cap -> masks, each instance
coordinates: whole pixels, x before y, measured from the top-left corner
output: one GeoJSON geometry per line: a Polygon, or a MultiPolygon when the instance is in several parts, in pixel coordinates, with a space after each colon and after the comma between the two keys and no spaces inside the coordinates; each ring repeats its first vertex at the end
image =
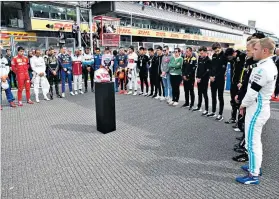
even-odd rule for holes
{"type": "Polygon", "coordinates": [[[109,50],[109,47],[105,47],[105,50],[109,50]]]}

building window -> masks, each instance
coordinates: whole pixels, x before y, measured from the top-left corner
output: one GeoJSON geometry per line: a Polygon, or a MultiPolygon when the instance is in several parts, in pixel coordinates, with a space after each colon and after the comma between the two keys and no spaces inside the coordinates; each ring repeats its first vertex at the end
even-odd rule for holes
{"type": "Polygon", "coordinates": [[[66,17],[66,9],[61,7],[54,6],[50,6],[51,10],[50,8],[50,14],[52,19],[64,20],[68,19],[66,17]]]}
{"type": "Polygon", "coordinates": [[[81,22],[89,22],[89,14],[88,10],[86,10],[80,9],[81,17],[81,22]]]}
{"type": "MultiPolygon", "coordinates": [[[[76,10],[74,9],[69,9],[68,7],[67,12],[67,20],[72,20],[76,21],[76,10]]],[[[81,18],[82,20],[82,17],[81,18]]]]}
{"type": "Polygon", "coordinates": [[[21,4],[21,2],[6,2],[2,1],[1,4],[1,27],[11,27],[20,28],[24,28],[23,19],[23,14],[21,4]]]}
{"type": "Polygon", "coordinates": [[[40,4],[38,4],[32,3],[31,8],[33,13],[33,17],[44,18],[49,18],[50,9],[48,5],[40,4]]]}

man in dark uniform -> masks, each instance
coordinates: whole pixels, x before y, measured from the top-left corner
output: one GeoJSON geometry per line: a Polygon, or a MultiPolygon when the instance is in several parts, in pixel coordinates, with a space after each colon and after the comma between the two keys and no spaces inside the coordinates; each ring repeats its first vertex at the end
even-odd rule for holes
{"type": "Polygon", "coordinates": [[[147,79],[148,75],[148,70],[147,65],[149,61],[149,59],[147,55],[145,55],[144,48],[145,47],[140,47],[139,52],[140,50],[138,58],[137,67],[139,69],[139,73],[141,85],[141,90],[140,95],[144,95],[144,96],[148,95],[148,92],[149,88],[147,79]],[[146,93],[144,93],[144,83],[146,87],[146,93]]]}
{"type": "Polygon", "coordinates": [[[154,71],[154,68],[156,57],[154,54],[154,52],[153,48],[149,48],[148,50],[149,56],[149,75],[151,91],[149,95],[147,96],[152,97],[154,93],[153,94],[155,87],[155,72],[157,71],[154,71]]]}
{"type": "Polygon", "coordinates": [[[197,60],[195,56],[193,56],[192,48],[190,47],[189,46],[186,50],[186,56],[184,59],[182,67],[182,73],[183,81],[185,96],[185,104],[181,106],[184,107],[189,107],[190,104],[190,106],[189,110],[191,110],[194,105],[195,97],[194,89],[195,79],[195,73],[197,66],[197,60]],[[191,105],[189,102],[189,94],[190,92],[191,101],[191,105]]]}
{"type": "Polygon", "coordinates": [[[201,110],[202,101],[202,97],[204,97],[205,103],[205,111],[201,114],[204,116],[208,114],[208,96],[207,92],[208,90],[209,76],[209,72],[211,69],[211,59],[208,57],[207,52],[207,48],[204,46],[199,49],[200,56],[199,56],[197,72],[196,77],[197,77],[198,93],[198,103],[197,107],[192,111],[197,111],[201,110]]]}
{"type": "Polygon", "coordinates": [[[53,100],[53,82],[55,86],[55,90],[56,92],[57,98],[61,98],[62,97],[59,93],[59,86],[58,88],[59,80],[58,75],[59,69],[60,69],[58,60],[54,53],[54,49],[52,47],[49,49],[49,53],[45,61],[47,69],[46,68],[47,73],[47,77],[50,85],[50,92],[49,90],[50,95],[50,99],[53,100]]]}
{"type": "Polygon", "coordinates": [[[230,101],[232,108],[231,114],[231,118],[227,121],[224,123],[229,124],[236,123],[236,122],[237,111],[239,107],[239,103],[238,105],[235,100],[235,96],[237,95],[239,88],[238,90],[238,85],[240,78],[241,73],[244,66],[246,54],[239,51],[234,51],[234,49],[230,48],[228,48],[225,53],[225,55],[230,63],[231,63],[231,80],[230,78],[231,84],[230,89],[231,101],[230,101]]]}
{"type": "Polygon", "coordinates": [[[216,112],[217,97],[217,93],[218,91],[219,107],[219,114],[216,118],[217,121],[222,121],[223,119],[223,115],[222,117],[224,106],[224,96],[223,98],[224,92],[225,80],[225,76],[227,65],[227,59],[221,47],[221,43],[214,43],[212,46],[212,50],[214,50],[214,53],[212,57],[212,67],[210,73],[211,88],[212,100],[212,112],[207,115],[209,117],[214,117],[216,116],[215,112],[216,112]]]}

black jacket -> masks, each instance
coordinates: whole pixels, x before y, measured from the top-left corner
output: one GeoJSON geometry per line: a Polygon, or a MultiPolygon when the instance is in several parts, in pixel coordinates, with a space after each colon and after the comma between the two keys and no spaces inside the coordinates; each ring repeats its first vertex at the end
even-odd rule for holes
{"type": "Polygon", "coordinates": [[[244,67],[240,76],[240,82],[242,85],[238,93],[238,100],[241,102],[243,99],[247,91],[248,87],[249,79],[252,72],[253,68],[257,67],[257,61],[254,61],[253,58],[250,58],[245,61],[244,67]]]}
{"type": "Polygon", "coordinates": [[[147,55],[140,55],[138,56],[137,67],[140,71],[140,73],[147,73],[148,71],[147,65],[149,61],[149,59],[147,55]]]}
{"type": "Polygon", "coordinates": [[[154,65],[156,64],[156,56],[154,55],[152,56],[150,56],[149,59],[148,63],[150,67],[149,69],[150,75],[152,75],[156,74],[156,70],[154,65]]]}
{"type": "Polygon", "coordinates": [[[155,62],[152,66],[154,70],[153,69],[154,75],[156,75],[160,76],[162,72],[161,69],[161,67],[163,55],[159,56],[154,57],[154,62],[155,62]]]}
{"type": "Polygon", "coordinates": [[[210,74],[211,77],[215,77],[216,80],[220,80],[225,81],[225,75],[227,67],[227,61],[228,61],[223,51],[222,50],[219,54],[215,54],[215,52],[212,57],[212,65],[211,69],[210,74]]]}
{"type": "Polygon", "coordinates": [[[208,81],[209,77],[209,73],[211,69],[212,62],[210,58],[208,56],[204,58],[199,57],[198,64],[197,72],[196,77],[200,79],[203,79],[208,81]]]}
{"type": "Polygon", "coordinates": [[[236,85],[240,82],[240,79],[241,73],[244,67],[246,55],[245,53],[241,53],[240,51],[237,51],[237,55],[233,60],[231,64],[231,84],[236,85]]]}
{"type": "Polygon", "coordinates": [[[52,71],[58,72],[60,68],[59,62],[55,55],[50,55],[47,57],[46,64],[46,65],[48,73],[47,72],[48,76],[52,71]]]}
{"type": "Polygon", "coordinates": [[[183,61],[182,70],[182,76],[186,76],[187,79],[194,80],[195,78],[195,73],[197,66],[197,61],[196,57],[193,56],[189,58],[185,57],[183,61]]]}

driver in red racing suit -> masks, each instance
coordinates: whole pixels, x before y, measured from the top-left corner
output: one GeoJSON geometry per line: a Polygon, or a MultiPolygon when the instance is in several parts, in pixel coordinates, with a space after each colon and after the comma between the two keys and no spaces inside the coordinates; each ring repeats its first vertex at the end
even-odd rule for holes
{"type": "Polygon", "coordinates": [[[30,80],[28,70],[28,58],[24,56],[23,57],[24,49],[23,47],[18,47],[18,55],[13,58],[11,63],[12,69],[16,74],[17,79],[18,83],[18,95],[17,93],[18,99],[18,106],[23,106],[22,99],[22,92],[25,86],[26,91],[26,95],[27,103],[29,104],[33,104],[33,103],[30,98],[30,80]]]}

